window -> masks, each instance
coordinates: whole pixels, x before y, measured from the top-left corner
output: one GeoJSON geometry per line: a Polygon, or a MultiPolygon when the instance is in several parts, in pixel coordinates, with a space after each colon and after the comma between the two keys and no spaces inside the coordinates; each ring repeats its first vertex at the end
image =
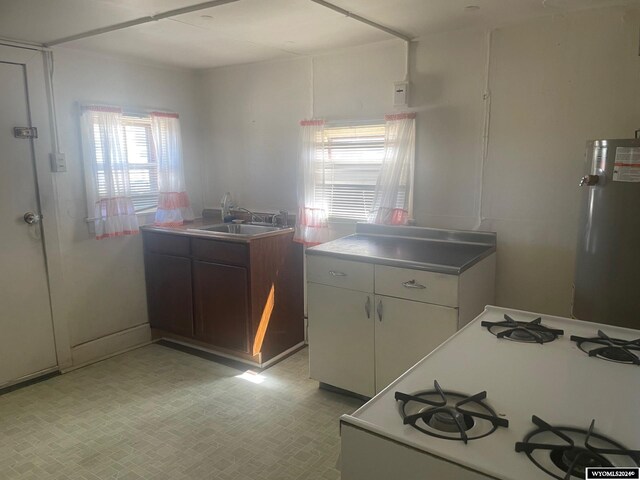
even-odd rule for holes
{"type": "MultiPolygon", "coordinates": [[[[122,119],[122,143],[128,166],[128,178],[130,189],[130,196],[136,212],[147,210],[156,207],[158,202],[158,177],[157,160],[154,150],[151,129],[151,116],[138,116],[123,114],[122,119]]],[[[93,143],[95,150],[97,192],[98,198],[104,198],[108,196],[105,175],[102,139],[100,133],[100,127],[98,123],[93,123],[93,143]]]]}
{"type": "Polygon", "coordinates": [[[315,193],[317,202],[327,206],[329,219],[366,220],[371,210],[376,183],[381,169],[384,156],[385,138],[385,124],[376,124],[349,126],[324,126],[324,150],[318,154],[314,175],[316,186],[315,193]]]}

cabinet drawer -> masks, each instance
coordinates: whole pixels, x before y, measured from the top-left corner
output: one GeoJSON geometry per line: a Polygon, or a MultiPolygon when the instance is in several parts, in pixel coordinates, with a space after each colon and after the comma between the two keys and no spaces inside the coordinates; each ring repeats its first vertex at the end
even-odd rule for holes
{"type": "Polygon", "coordinates": [[[365,292],[373,292],[374,268],[372,264],[348,261],[326,256],[307,255],[307,281],[320,284],[350,289],[365,292]]]}
{"type": "Polygon", "coordinates": [[[424,271],[377,265],[375,265],[375,293],[377,294],[423,302],[454,307],[458,307],[458,276],[424,271]]]}
{"type": "Polygon", "coordinates": [[[143,237],[144,247],[147,252],[170,255],[183,256],[189,256],[189,239],[188,237],[175,234],[168,234],[148,232],[144,232],[143,237]]]}
{"type": "Polygon", "coordinates": [[[207,261],[219,263],[246,266],[248,265],[248,248],[246,244],[194,238],[191,245],[194,258],[207,261]]]}

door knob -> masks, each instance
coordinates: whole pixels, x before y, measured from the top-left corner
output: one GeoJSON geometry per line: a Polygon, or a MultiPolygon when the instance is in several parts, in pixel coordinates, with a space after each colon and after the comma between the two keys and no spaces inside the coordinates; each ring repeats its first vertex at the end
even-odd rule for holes
{"type": "Polygon", "coordinates": [[[28,212],[24,214],[23,218],[26,224],[33,225],[39,223],[42,217],[39,215],[32,212],[28,212]]]}

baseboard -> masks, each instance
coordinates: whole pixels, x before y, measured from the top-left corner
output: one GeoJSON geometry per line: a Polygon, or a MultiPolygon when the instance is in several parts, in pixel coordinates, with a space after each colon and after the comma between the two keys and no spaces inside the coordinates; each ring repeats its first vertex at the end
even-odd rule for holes
{"type": "Polygon", "coordinates": [[[96,362],[141,346],[151,343],[151,333],[149,324],[145,323],[107,336],[72,347],[71,351],[73,366],[63,370],[64,373],[88,364],[96,362]]]}
{"type": "Polygon", "coordinates": [[[246,370],[246,368],[250,366],[259,372],[262,371],[257,365],[257,363],[244,360],[240,360],[234,359],[229,356],[223,356],[218,353],[214,353],[202,347],[189,345],[186,343],[178,341],[174,339],[166,339],[162,338],[155,341],[156,345],[159,345],[212,361],[235,369],[241,372],[246,370]]]}
{"type": "Polygon", "coordinates": [[[279,354],[268,361],[261,363],[238,357],[196,344],[185,342],[175,338],[163,337],[155,340],[156,342],[166,347],[172,348],[204,358],[221,363],[236,369],[242,369],[242,365],[248,366],[260,371],[264,370],[305,347],[304,342],[301,342],[279,354]]]}
{"type": "Polygon", "coordinates": [[[281,361],[305,347],[306,345],[304,341],[303,341],[284,351],[278,355],[265,362],[262,363],[261,368],[265,369],[275,364],[276,363],[281,361]]]}
{"type": "Polygon", "coordinates": [[[60,369],[56,366],[37,372],[25,376],[6,383],[1,385],[0,386],[0,395],[4,394],[29,385],[51,378],[60,374],[60,369]]]}

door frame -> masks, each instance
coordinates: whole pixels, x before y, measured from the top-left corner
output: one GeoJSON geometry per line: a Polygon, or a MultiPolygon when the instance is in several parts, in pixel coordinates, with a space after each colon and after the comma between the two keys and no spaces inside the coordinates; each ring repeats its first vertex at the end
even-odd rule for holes
{"type": "Polygon", "coordinates": [[[62,370],[72,365],[70,340],[67,319],[64,313],[64,302],[62,258],[59,237],[59,217],[57,191],[57,176],[65,173],[52,173],[49,154],[54,151],[54,124],[55,120],[53,112],[50,78],[47,73],[45,49],[34,46],[18,45],[11,42],[0,41],[0,62],[21,65],[25,74],[28,109],[31,125],[38,128],[38,138],[30,140],[32,147],[37,194],[43,220],[41,225],[43,236],[43,252],[45,259],[55,346],[58,368],[62,370]]]}

